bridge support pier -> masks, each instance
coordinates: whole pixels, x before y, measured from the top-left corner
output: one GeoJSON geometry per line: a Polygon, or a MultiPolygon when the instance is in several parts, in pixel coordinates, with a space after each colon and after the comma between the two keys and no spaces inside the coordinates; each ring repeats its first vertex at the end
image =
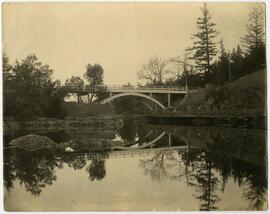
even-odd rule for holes
{"type": "Polygon", "coordinates": [[[168,134],[169,140],[169,145],[167,146],[171,147],[171,133],[168,134]]]}
{"type": "Polygon", "coordinates": [[[169,92],[168,95],[168,109],[171,105],[171,97],[169,92]]]}

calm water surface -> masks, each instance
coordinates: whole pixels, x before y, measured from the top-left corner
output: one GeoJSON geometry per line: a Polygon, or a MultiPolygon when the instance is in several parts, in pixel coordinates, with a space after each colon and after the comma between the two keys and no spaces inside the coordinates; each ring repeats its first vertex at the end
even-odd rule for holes
{"type": "MultiPolygon", "coordinates": [[[[62,149],[47,149],[41,146],[4,149],[4,166],[5,210],[42,211],[79,210],[89,211],[106,210],[256,210],[267,209],[266,145],[265,140],[265,131],[256,130],[204,127],[157,126],[146,124],[140,120],[126,119],[121,127],[104,128],[100,127],[70,129],[54,132],[36,132],[40,134],[48,136],[59,145],[69,146],[75,152],[67,152],[62,149]]],[[[11,139],[34,132],[23,132],[5,136],[4,141],[6,148],[11,139]]]]}

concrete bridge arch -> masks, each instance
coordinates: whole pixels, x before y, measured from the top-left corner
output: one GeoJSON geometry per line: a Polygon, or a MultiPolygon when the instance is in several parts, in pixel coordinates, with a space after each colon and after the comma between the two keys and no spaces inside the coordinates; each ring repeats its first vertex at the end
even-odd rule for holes
{"type": "Polygon", "coordinates": [[[139,93],[125,92],[127,93],[122,93],[116,94],[107,98],[106,98],[99,103],[104,104],[105,104],[110,102],[121,97],[130,96],[141,97],[151,101],[159,106],[163,109],[167,108],[160,102],[152,97],[149,96],[144,94],[139,93]]]}

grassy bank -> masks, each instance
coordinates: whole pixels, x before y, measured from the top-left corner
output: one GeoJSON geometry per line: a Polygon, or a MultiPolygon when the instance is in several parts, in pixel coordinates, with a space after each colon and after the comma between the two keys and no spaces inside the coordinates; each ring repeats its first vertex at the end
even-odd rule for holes
{"type": "Polygon", "coordinates": [[[266,115],[266,70],[264,69],[243,77],[229,84],[224,85],[220,86],[213,86],[207,89],[203,89],[197,93],[190,94],[185,103],[175,106],[176,114],[201,115],[266,115]]]}
{"type": "Polygon", "coordinates": [[[96,116],[110,114],[114,114],[114,109],[112,106],[99,104],[91,103],[83,103],[71,102],[67,102],[63,104],[66,111],[67,117],[83,117],[88,116],[86,117],[92,116],[96,116]]]}

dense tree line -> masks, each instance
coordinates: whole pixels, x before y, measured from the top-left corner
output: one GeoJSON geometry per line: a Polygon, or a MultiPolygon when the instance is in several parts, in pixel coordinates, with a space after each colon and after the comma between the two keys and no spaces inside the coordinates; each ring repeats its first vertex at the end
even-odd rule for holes
{"type": "MultiPolygon", "coordinates": [[[[40,117],[65,118],[66,114],[64,102],[65,97],[69,96],[68,90],[65,90],[69,87],[75,87],[79,88],[88,87],[89,89],[93,89],[98,85],[103,84],[103,69],[100,65],[96,64],[93,65],[89,64],[86,66],[86,70],[83,77],[87,80],[88,84],[85,84],[83,79],[78,76],[73,76],[65,81],[66,88],[58,87],[62,84],[59,80],[53,80],[52,76],[54,71],[46,64],[44,64],[38,60],[37,56],[33,54],[29,55],[24,59],[20,61],[16,61],[13,66],[9,61],[9,59],[4,53],[3,58],[3,65],[2,63],[4,94],[3,92],[4,106],[4,116],[11,116],[17,119],[33,118],[40,117]]],[[[92,102],[94,97],[98,95],[93,92],[88,95],[88,101],[92,102]]],[[[77,96],[78,102],[82,102],[81,96],[86,94],[78,93],[74,93],[73,95],[77,96]]]]}
{"type": "Polygon", "coordinates": [[[3,95],[4,103],[4,116],[12,116],[19,119],[38,117],[48,117],[63,118],[65,115],[65,111],[63,105],[62,106],[65,93],[59,89],[60,81],[52,79],[53,70],[47,65],[41,63],[35,55],[30,55],[28,56],[20,62],[16,61],[14,65],[10,65],[8,57],[4,55],[3,58],[3,81],[4,91],[3,95]]]}
{"type": "Polygon", "coordinates": [[[213,63],[212,68],[212,78],[210,82],[216,84],[222,84],[238,79],[243,76],[247,75],[265,67],[266,61],[265,33],[264,16],[262,11],[259,6],[255,6],[251,11],[248,16],[246,27],[246,31],[245,36],[241,38],[240,45],[233,49],[231,53],[225,49],[223,44],[223,40],[221,40],[220,45],[219,55],[217,60],[213,63]]]}

